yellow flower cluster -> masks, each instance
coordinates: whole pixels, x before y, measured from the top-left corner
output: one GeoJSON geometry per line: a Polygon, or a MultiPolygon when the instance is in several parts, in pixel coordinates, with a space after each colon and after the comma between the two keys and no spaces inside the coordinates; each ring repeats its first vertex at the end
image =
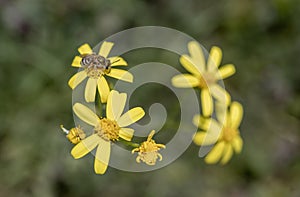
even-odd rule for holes
{"type": "MultiPolygon", "coordinates": [[[[135,107],[124,113],[127,97],[127,93],[121,93],[109,87],[106,77],[107,76],[128,82],[133,82],[133,76],[130,72],[114,67],[121,66],[127,66],[127,62],[121,57],[115,56],[110,58],[109,54],[115,43],[103,41],[98,52],[94,52],[88,44],[84,44],[78,48],[79,55],[73,59],[72,66],[79,68],[79,72],[70,78],[68,84],[73,89],[85,82],[84,98],[86,102],[95,102],[95,99],[99,94],[102,108],[105,112],[105,116],[99,116],[88,107],[81,103],[75,103],[73,106],[73,111],[78,118],[93,128],[91,133],[87,134],[82,127],[78,126],[68,130],[61,125],[61,127],[67,138],[74,146],[71,151],[71,155],[76,159],[81,158],[95,149],[94,171],[98,174],[105,174],[109,163],[111,152],[111,144],[120,142],[132,147],[132,154],[137,153],[136,162],[140,163],[141,161],[147,165],[155,165],[157,161],[161,161],[163,157],[159,152],[162,148],[166,148],[165,144],[157,144],[153,138],[155,134],[154,129],[150,132],[147,139],[139,144],[131,142],[134,135],[134,130],[129,126],[141,119],[145,114],[144,110],[140,107],[135,107]]],[[[240,135],[239,128],[243,114],[243,107],[237,102],[231,102],[231,98],[228,92],[224,88],[219,85],[219,81],[228,77],[235,73],[235,67],[231,64],[219,67],[221,63],[222,55],[221,49],[217,47],[212,47],[207,62],[201,46],[196,42],[193,41],[188,44],[189,55],[185,54],[181,56],[179,60],[182,65],[190,74],[183,74],[175,76],[171,79],[173,86],[181,88],[198,88],[200,92],[202,114],[195,115],[193,119],[193,123],[202,130],[195,134],[193,139],[195,144],[200,146],[215,145],[206,157],[205,162],[211,164],[219,161],[223,164],[227,163],[233,155],[233,152],[240,153],[243,145],[243,141],[240,135]],[[216,115],[216,120],[212,117],[214,110],[216,115]]]]}
{"type": "MultiPolygon", "coordinates": [[[[86,132],[81,127],[77,127],[67,130],[61,124],[61,128],[71,143],[76,144],[71,151],[71,155],[76,159],[81,158],[96,148],[94,165],[94,169],[97,174],[104,174],[107,169],[111,152],[111,145],[121,139],[130,142],[134,134],[134,130],[128,127],[142,118],[145,114],[144,110],[140,107],[136,107],[123,114],[127,97],[127,93],[120,93],[115,90],[111,90],[105,77],[106,76],[129,82],[133,82],[133,75],[127,71],[114,68],[117,66],[127,66],[127,62],[122,58],[117,56],[109,58],[109,54],[115,43],[104,41],[100,47],[98,53],[94,52],[88,44],[84,44],[78,48],[80,55],[73,58],[72,66],[80,69],[78,73],[71,77],[68,83],[71,88],[74,89],[87,78],[84,94],[85,102],[94,102],[97,94],[99,94],[102,105],[106,106],[105,110],[106,117],[101,117],[89,108],[81,103],[75,103],[73,106],[73,112],[83,121],[93,127],[93,133],[87,136],[86,132]]],[[[152,154],[151,158],[146,156],[141,160],[150,165],[154,165],[158,157],[162,160],[162,156],[158,152],[159,148],[165,145],[157,144],[156,149],[144,147],[150,141],[149,136],[146,142],[141,143],[139,151],[146,155],[152,154]]],[[[151,146],[155,147],[155,142],[151,139],[151,146]]],[[[154,134],[155,133],[151,133],[151,138],[154,134]]],[[[137,162],[140,157],[138,155],[137,162]]]]}
{"type": "Polygon", "coordinates": [[[231,98],[228,92],[218,84],[219,81],[231,76],[235,73],[235,68],[233,64],[227,64],[220,67],[222,56],[222,52],[220,48],[215,46],[211,48],[207,62],[203,50],[197,42],[193,41],[188,43],[188,50],[190,55],[185,54],[180,57],[180,64],[191,74],[183,74],[172,77],[172,85],[179,88],[196,88],[200,90],[201,105],[202,111],[202,115],[195,115],[193,122],[197,126],[202,130],[197,132],[194,137],[194,143],[200,146],[204,146],[216,144],[206,157],[204,162],[211,164],[219,161],[223,164],[227,163],[232,156],[233,150],[237,153],[241,152],[243,141],[240,136],[239,127],[243,114],[243,110],[242,105],[237,102],[231,102],[231,98]],[[215,109],[218,122],[211,117],[215,109]],[[214,100],[217,106],[214,108],[214,100]]]}

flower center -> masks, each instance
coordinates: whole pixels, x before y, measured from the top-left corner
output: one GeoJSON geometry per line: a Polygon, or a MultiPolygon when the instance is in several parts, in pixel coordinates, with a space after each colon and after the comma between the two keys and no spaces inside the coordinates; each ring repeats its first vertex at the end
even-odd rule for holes
{"type": "Polygon", "coordinates": [[[206,73],[203,73],[201,77],[199,79],[199,84],[200,88],[208,88],[209,85],[215,83],[216,80],[213,74],[208,72],[204,72],[206,73]]]}
{"type": "Polygon", "coordinates": [[[139,155],[138,159],[143,161],[144,162],[149,165],[155,165],[156,162],[159,157],[159,160],[162,160],[162,157],[160,153],[157,152],[161,149],[159,148],[164,148],[166,147],[162,144],[156,144],[154,140],[150,139],[148,139],[148,140],[142,143],[139,149],[139,155]]]}
{"type": "Polygon", "coordinates": [[[159,150],[159,146],[158,148],[157,145],[154,140],[151,139],[151,140],[143,142],[141,146],[141,152],[151,152],[159,150]]]}
{"type": "Polygon", "coordinates": [[[222,135],[223,140],[227,142],[231,142],[238,134],[238,131],[234,129],[228,127],[224,127],[222,133],[223,131],[223,137],[222,135]]]}
{"type": "Polygon", "coordinates": [[[140,159],[144,162],[149,165],[155,165],[158,158],[160,154],[156,151],[151,151],[153,152],[140,152],[139,155],[140,159]]]}
{"type": "Polygon", "coordinates": [[[83,57],[81,61],[81,64],[85,70],[88,76],[92,78],[97,79],[103,75],[109,73],[111,68],[111,64],[110,60],[100,55],[93,53],[94,54],[89,54],[83,57]]]}
{"type": "Polygon", "coordinates": [[[119,136],[120,127],[118,126],[117,122],[113,120],[113,121],[106,118],[102,118],[101,120],[100,118],[99,124],[95,127],[94,132],[96,133],[102,138],[107,141],[114,141],[118,140],[119,136]]]}

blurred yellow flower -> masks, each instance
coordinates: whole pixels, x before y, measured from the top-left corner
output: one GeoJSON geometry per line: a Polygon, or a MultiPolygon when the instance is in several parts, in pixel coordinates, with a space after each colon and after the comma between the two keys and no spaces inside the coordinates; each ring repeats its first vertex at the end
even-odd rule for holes
{"type": "Polygon", "coordinates": [[[229,94],[217,83],[220,80],[227,78],[235,73],[235,68],[233,64],[229,64],[225,65],[218,69],[220,65],[222,57],[222,52],[220,48],[215,46],[211,48],[210,54],[207,61],[207,64],[205,64],[205,58],[202,50],[199,44],[194,41],[188,42],[188,48],[190,56],[185,54],[180,57],[180,62],[185,69],[192,74],[181,74],[173,77],[172,82],[173,86],[181,88],[187,88],[196,87],[201,89],[201,102],[203,115],[207,117],[211,115],[213,111],[213,103],[212,96],[220,102],[224,103],[227,105],[229,104],[231,99],[229,94]]]}
{"type": "Polygon", "coordinates": [[[215,144],[215,145],[205,158],[205,162],[209,164],[213,164],[219,161],[223,164],[226,164],[231,158],[234,150],[237,154],[241,152],[243,144],[243,141],[240,135],[239,128],[243,115],[243,109],[241,104],[237,102],[233,102],[230,106],[230,110],[225,111],[217,108],[218,109],[216,113],[218,121],[213,119],[205,118],[199,115],[196,115],[193,120],[193,123],[204,131],[200,131],[196,133],[193,140],[195,144],[205,146],[215,144]]]}
{"type": "Polygon", "coordinates": [[[160,162],[162,159],[162,155],[159,153],[158,152],[161,148],[165,148],[165,145],[161,144],[156,144],[154,140],[152,138],[155,133],[155,132],[153,129],[148,136],[147,140],[142,143],[141,144],[139,147],[132,150],[132,153],[137,152],[138,152],[138,155],[136,159],[137,162],[140,163],[140,159],[141,160],[148,165],[155,165],[158,158],[160,162]]]}
{"type": "Polygon", "coordinates": [[[108,55],[112,48],[115,43],[104,41],[101,46],[97,55],[91,48],[88,44],[84,44],[78,48],[80,55],[75,57],[72,63],[73,67],[83,68],[83,70],[77,73],[71,77],[68,83],[72,89],[76,88],[84,79],[88,77],[85,89],[85,98],[87,102],[94,102],[97,88],[99,92],[100,98],[102,103],[106,103],[107,99],[110,89],[106,80],[104,76],[105,75],[128,82],[132,82],[133,78],[132,74],[122,69],[111,68],[117,66],[127,66],[127,62],[122,58],[117,56],[108,58],[108,55]]]}
{"type": "Polygon", "coordinates": [[[74,147],[71,152],[72,156],[76,159],[80,158],[84,156],[95,148],[97,147],[94,165],[94,169],[97,174],[104,174],[107,168],[110,156],[111,146],[111,142],[117,141],[120,137],[128,141],[132,139],[134,130],[126,127],[132,124],[142,118],[145,114],[144,110],[140,107],[136,107],[121,115],[124,109],[126,101],[127,95],[126,93],[120,93],[112,89],[108,97],[106,111],[106,118],[100,118],[91,110],[87,107],[77,102],[73,107],[74,113],[82,120],[94,127],[94,133],[90,136],[83,140],[74,147]]]}

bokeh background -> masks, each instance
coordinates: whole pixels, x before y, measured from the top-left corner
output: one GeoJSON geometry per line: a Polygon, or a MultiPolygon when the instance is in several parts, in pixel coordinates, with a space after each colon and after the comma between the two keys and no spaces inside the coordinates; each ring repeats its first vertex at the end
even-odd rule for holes
{"type": "MultiPolygon", "coordinates": [[[[40,196],[44,197],[59,196],[71,197],[80,196],[211,196],[254,196],[263,197],[300,196],[300,42],[300,0],[217,0],[187,1],[173,0],[114,0],[110,1],[96,0],[89,1],[69,0],[64,1],[52,0],[45,1],[33,0],[0,0],[0,98],[0,196],[40,196]],[[110,168],[104,176],[95,175],[93,171],[93,156],[89,155],[83,159],[75,160],[70,155],[71,146],[59,129],[59,125],[63,123],[66,127],[73,127],[73,120],[71,106],[72,93],[67,84],[69,77],[76,71],[70,64],[80,44],[87,42],[93,46],[110,35],[125,29],[146,25],[156,25],[170,27],[186,33],[192,36],[208,49],[214,45],[220,46],[224,53],[223,63],[234,63],[238,72],[224,82],[233,99],[240,101],[244,105],[245,114],[241,129],[241,134],[244,140],[244,149],[240,155],[235,155],[228,165],[206,165],[203,160],[197,156],[199,147],[192,145],[180,158],[170,165],[160,170],[144,173],[129,173],[110,168]]],[[[139,62],[149,60],[179,62],[167,57],[142,53],[138,56],[132,56],[131,60],[139,62]]],[[[171,119],[166,125],[169,129],[177,122],[171,119]]],[[[160,91],[152,88],[147,94],[160,91]]]]}

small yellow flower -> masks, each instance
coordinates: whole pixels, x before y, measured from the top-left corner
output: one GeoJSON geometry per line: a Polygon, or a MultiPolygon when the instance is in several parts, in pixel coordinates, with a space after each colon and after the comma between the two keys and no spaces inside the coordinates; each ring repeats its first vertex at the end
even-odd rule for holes
{"type": "Polygon", "coordinates": [[[120,69],[112,68],[118,66],[127,66],[127,62],[122,58],[117,56],[108,58],[108,55],[114,44],[115,43],[104,41],[97,55],[91,48],[88,44],[84,44],[78,48],[80,55],[75,57],[72,63],[72,67],[78,67],[84,69],[71,77],[68,83],[72,89],[76,88],[84,79],[88,77],[85,89],[85,98],[87,102],[94,102],[97,88],[99,92],[100,98],[102,103],[106,103],[107,99],[110,89],[104,75],[129,82],[133,82],[133,78],[132,74],[124,70],[120,69]]]}
{"type": "Polygon", "coordinates": [[[66,136],[70,142],[74,144],[78,144],[81,140],[85,139],[86,135],[84,131],[79,126],[74,128],[72,128],[69,130],[66,129],[62,126],[64,125],[60,125],[60,126],[62,130],[66,135],[66,136]]]}
{"type": "Polygon", "coordinates": [[[142,118],[145,114],[144,110],[140,107],[136,107],[121,115],[124,109],[126,101],[127,95],[126,93],[120,93],[112,89],[108,97],[106,111],[106,118],[100,118],[91,110],[87,107],[77,102],[73,107],[75,114],[82,120],[94,127],[94,133],[90,136],[83,140],[74,147],[71,152],[72,156],[76,159],[80,158],[84,156],[98,146],[96,152],[94,165],[94,169],[97,174],[104,174],[107,168],[110,156],[111,147],[111,143],[118,140],[120,137],[128,141],[132,139],[134,130],[126,127],[132,124],[142,118]]]}
{"type": "Polygon", "coordinates": [[[155,165],[158,158],[160,162],[162,159],[162,155],[159,153],[157,152],[161,149],[159,148],[165,148],[165,145],[161,144],[156,144],[154,140],[152,138],[155,133],[155,132],[153,129],[148,136],[147,141],[144,141],[139,147],[132,150],[132,155],[134,152],[138,152],[138,155],[136,159],[137,162],[140,163],[140,159],[141,160],[148,165],[155,165]]]}
{"type": "Polygon", "coordinates": [[[181,88],[187,88],[196,87],[201,89],[201,102],[203,115],[207,117],[211,115],[213,111],[213,103],[212,96],[220,102],[224,103],[227,105],[229,104],[231,99],[229,94],[217,83],[220,80],[227,78],[235,73],[235,68],[233,64],[229,64],[225,65],[218,69],[220,65],[222,57],[222,52],[220,48],[215,46],[211,48],[210,54],[207,61],[207,63],[205,66],[205,58],[202,50],[198,43],[194,41],[188,42],[188,48],[190,56],[185,54],[180,57],[180,62],[185,69],[192,74],[181,74],[173,77],[172,82],[173,86],[181,88]]]}
{"type": "Polygon", "coordinates": [[[234,150],[237,154],[241,152],[243,144],[243,141],[240,135],[239,128],[243,115],[243,109],[241,104],[237,102],[233,102],[230,106],[230,110],[225,112],[225,113],[221,110],[217,110],[217,117],[218,121],[212,119],[204,118],[198,115],[195,116],[193,121],[195,125],[199,127],[205,131],[200,131],[196,133],[193,140],[195,144],[204,146],[209,145],[215,144],[215,145],[205,158],[205,162],[209,164],[213,164],[219,161],[223,164],[226,164],[231,158],[234,150]]]}

